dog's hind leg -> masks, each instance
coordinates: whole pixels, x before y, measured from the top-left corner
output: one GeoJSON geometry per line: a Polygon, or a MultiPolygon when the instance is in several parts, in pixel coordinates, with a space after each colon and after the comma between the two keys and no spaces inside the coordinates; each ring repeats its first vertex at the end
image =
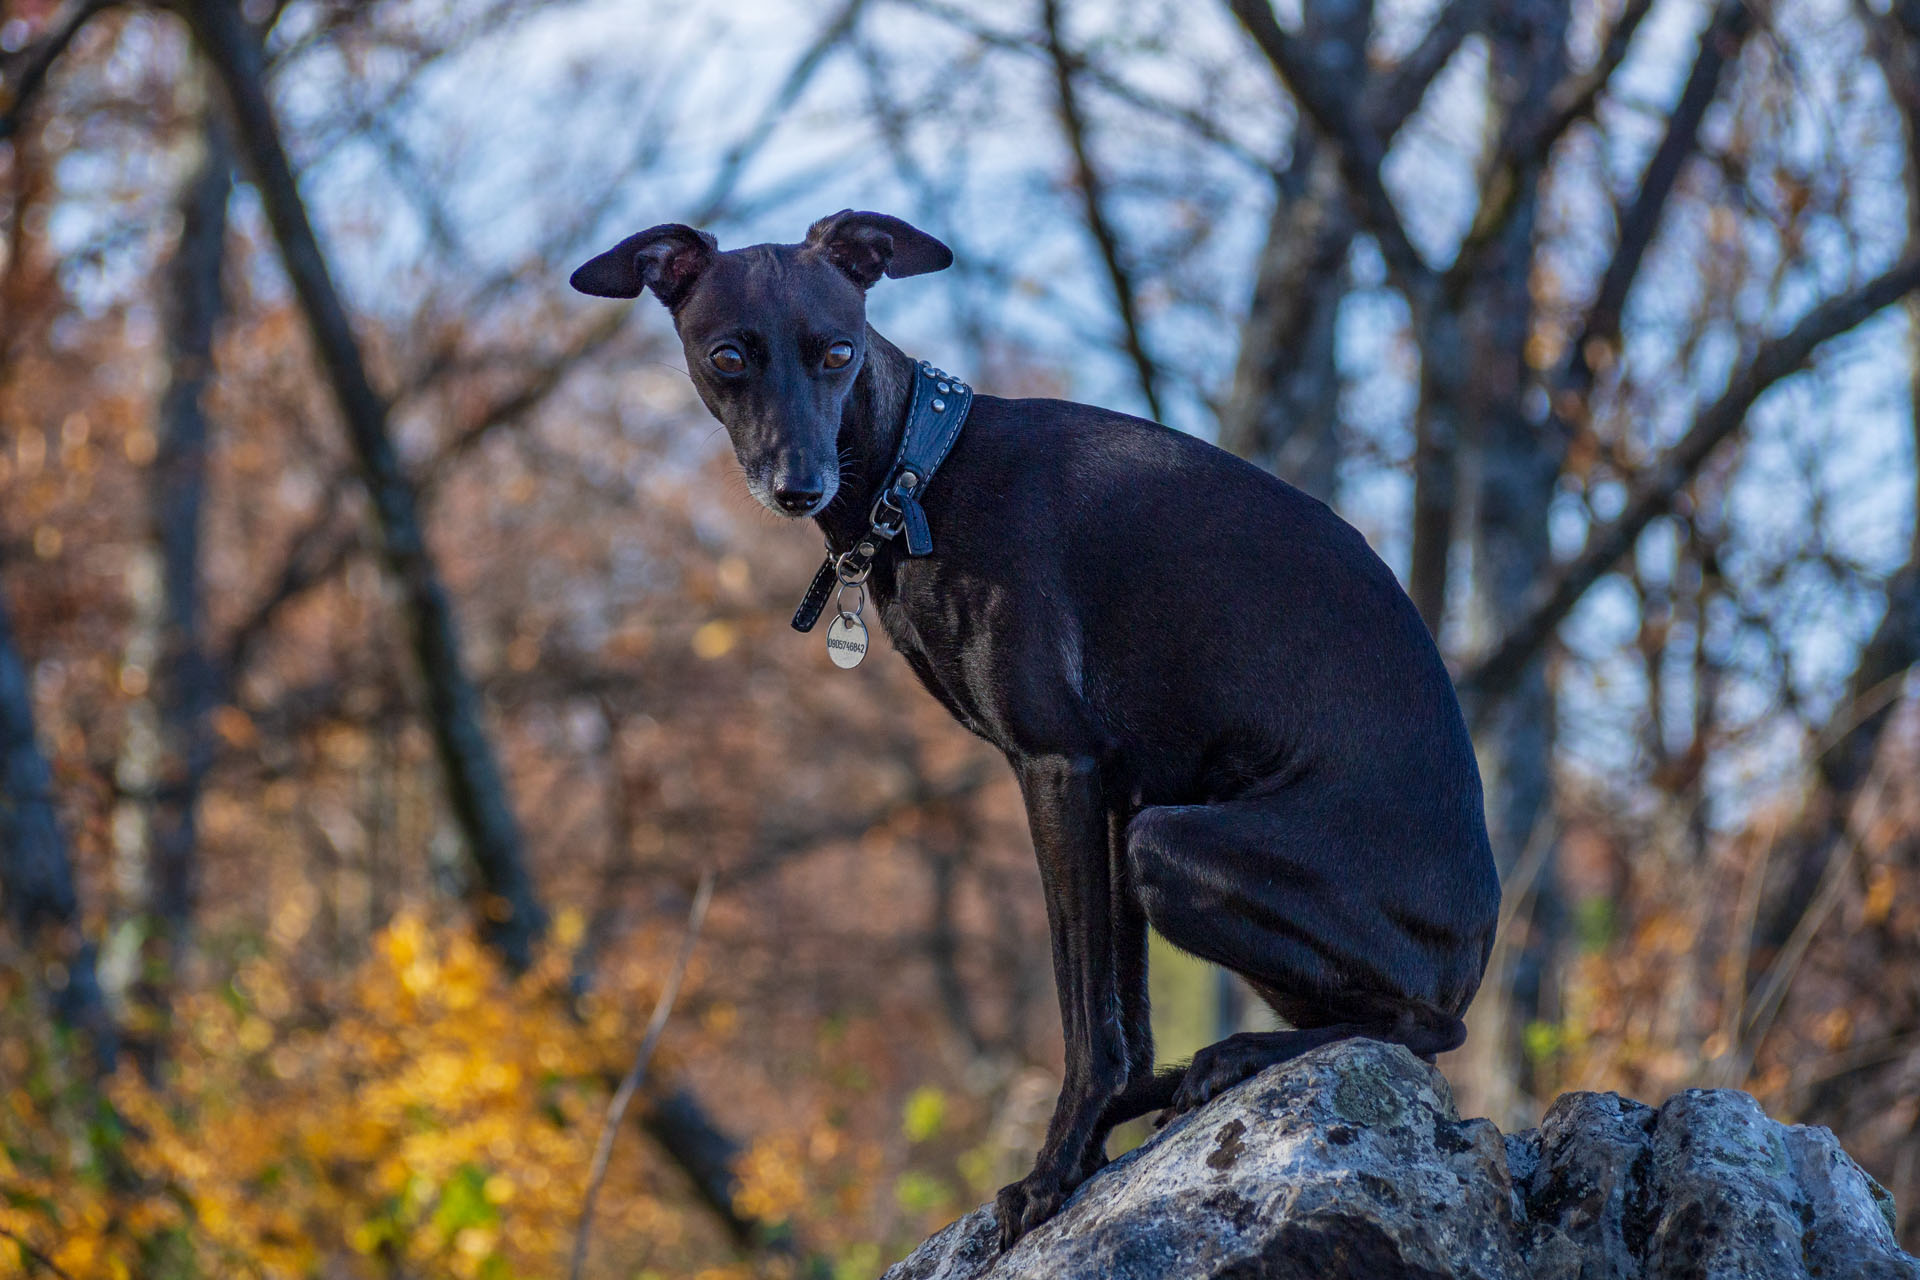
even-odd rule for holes
{"type": "MultiPolygon", "coordinates": [[[[1294,1029],[1233,1036],[1196,1054],[1169,1100],[1172,1114],[1195,1107],[1266,1067],[1338,1039],[1362,1036],[1400,1043],[1426,1059],[1459,1045],[1466,1032],[1460,1019],[1484,968],[1498,892],[1465,873],[1449,884],[1454,864],[1445,846],[1411,857],[1391,829],[1392,818],[1322,822],[1322,812],[1352,812],[1336,800],[1303,788],[1257,799],[1212,805],[1154,807],[1142,811],[1127,828],[1128,877],[1151,924],[1176,946],[1242,974],[1294,1029]]],[[[1141,1102],[1165,1092],[1171,1076],[1164,1073],[1156,1089],[1128,1089],[1141,1102]]],[[[1477,866],[1470,848],[1457,859],[1461,866],[1477,866]]]]}

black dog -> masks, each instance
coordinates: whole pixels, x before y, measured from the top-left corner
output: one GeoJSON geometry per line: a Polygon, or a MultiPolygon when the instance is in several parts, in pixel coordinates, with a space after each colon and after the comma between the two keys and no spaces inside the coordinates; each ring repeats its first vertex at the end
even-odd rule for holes
{"type": "MultiPolygon", "coordinates": [[[[1490,950],[1499,900],[1475,758],[1448,674],[1413,604],[1361,536],[1321,503],[1223,450],[1153,423],[1075,403],[978,397],[943,467],[922,489],[933,554],[868,542],[871,590],[892,643],[958,721],[1005,752],[1023,791],[1044,887],[1066,1046],[1064,1085],[1033,1172],[998,1195],[1005,1243],[1047,1219],[1102,1162],[1113,1125],[1156,1108],[1190,1109],[1268,1065],[1345,1036],[1375,1036],[1427,1057],[1457,1046],[1490,950]],[[1178,946],[1240,974],[1294,1030],[1233,1036],[1156,1077],[1147,1002],[1147,925],[1178,946]]],[[[913,362],[866,324],[864,291],[879,280],[943,269],[953,257],[941,242],[890,216],[846,211],[813,225],[804,243],[719,251],[711,235],[674,223],[639,233],[578,269],[571,283],[588,294],[629,298],[650,287],[672,312],[698,394],[728,430],[753,495],[777,513],[815,518],[835,550],[866,541],[920,374],[913,362]]]]}

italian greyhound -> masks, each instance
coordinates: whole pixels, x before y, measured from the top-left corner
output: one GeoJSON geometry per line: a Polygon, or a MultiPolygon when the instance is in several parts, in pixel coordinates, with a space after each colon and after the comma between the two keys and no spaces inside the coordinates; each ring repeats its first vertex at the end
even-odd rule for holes
{"type": "Polygon", "coordinates": [[[752,496],[777,514],[816,522],[830,547],[812,613],[836,581],[857,590],[835,624],[852,626],[869,592],[886,634],[925,687],[966,727],[1006,755],[1024,796],[1045,898],[1065,1044],[1064,1083],[1032,1172],[997,1195],[1003,1246],[1049,1218],[1103,1163],[1113,1125],[1156,1109],[1177,1116],[1271,1065],[1342,1037],[1396,1042],[1428,1060],[1464,1041],[1463,1014],[1487,965],[1500,899],[1474,752],[1449,675],[1416,608],[1361,535],[1318,500],[1203,440],[1139,418],[1071,402],[985,396],[905,355],[866,323],[865,293],[880,280],[943,270],[953,255],[939,240],[890,215],[846,210],[813,224],[803,241],[720,251],[712,235],[677,223],[644,230],[580,267],[571,283],[586,294],[630,299],[649,288],[672,314],[696,392],[728,432],[752,496]],[[1156,1074],[1146,985],[1149,925],[1179,948],[1238,973],[1291,1029],[1233,1035],[1156,1074]],[[908,467],[923,418],[945,435],[941,459],[908,467]]]}

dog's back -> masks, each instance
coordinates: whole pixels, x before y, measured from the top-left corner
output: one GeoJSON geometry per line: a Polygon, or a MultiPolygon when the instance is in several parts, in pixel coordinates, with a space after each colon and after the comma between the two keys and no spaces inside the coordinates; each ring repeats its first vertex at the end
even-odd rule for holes
{"type": "MultiPolygon", "coordinates": [[[[1104,736],[1104,750],[1126,756],[1140,804],[1204,803],[1282,786],[1305,771],[1349,776],[1368,795],[1391,785],[1397,773],[1418,774],[1414,791],[1441,807],[1458,800],[1461,839],[1485,843],[1472,749],[1447,672],[1425,626],[1390,571],[1358,533],[1322,503],[1236,456],[1152,422],[1066,402],[981,397],[928,505],[944,539],[931,568],[954,565],[993,588],[978,603],[1050,631],[1059,662],[1051,675],[1070,687],[1104,736]]],[[[965,600],[975,591],[947,581],[965,600]]]]}

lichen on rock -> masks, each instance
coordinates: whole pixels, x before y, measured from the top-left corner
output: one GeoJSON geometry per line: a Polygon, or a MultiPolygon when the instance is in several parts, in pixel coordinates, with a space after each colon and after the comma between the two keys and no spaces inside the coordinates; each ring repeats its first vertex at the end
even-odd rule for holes
{"type": "Polygon", "coordinates": [[[1091,1179],[1058,1214],[1002,1256],[991,1204],[939,1232],[886,1274],[885,1280],[1259,1278],[1275,1280],[1692,1280],[1848,1277],[1920,1280],[1920,1262],[1898,1250],[1890,1198],[1822,1129],[1776,1124],[1744,1092],[1690,1090],[1655,1108],[1609,1094],[1578,1093],[1561,1096],[1538,1128],[1504,1138],[1488,1120],[1461,1120],[1443,1075],[1397,1046],[1357,1039],[1330,1045],[1259,1075],[1174,1124],[1091,1179]]]}

